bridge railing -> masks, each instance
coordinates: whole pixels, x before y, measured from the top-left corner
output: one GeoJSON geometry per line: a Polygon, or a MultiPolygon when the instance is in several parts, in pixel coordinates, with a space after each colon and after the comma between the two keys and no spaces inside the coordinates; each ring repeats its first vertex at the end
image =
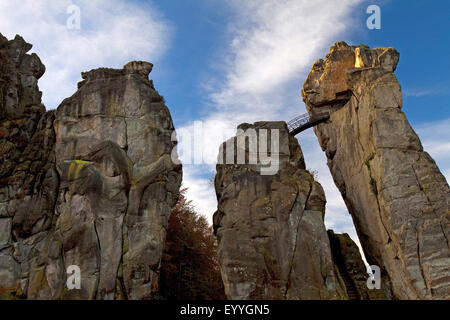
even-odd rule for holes
{"type": "Polygon", "coordinates": [[[290,133],[295,135],[306,129],[316,125],[329,119],[330,115],[330,112],[324,112],[322,113],[316,114],[312,116],[311,116],[307,113],[300,115],[286,123],[288,124],[287,125],[290,133]]]}
{"type": "Polygon", "coordinates": [[[309,114],[307,113],[301,115],[296,117],[288,122],[287,125],[290,132],[309,122],[311,118],[309,114]]]}

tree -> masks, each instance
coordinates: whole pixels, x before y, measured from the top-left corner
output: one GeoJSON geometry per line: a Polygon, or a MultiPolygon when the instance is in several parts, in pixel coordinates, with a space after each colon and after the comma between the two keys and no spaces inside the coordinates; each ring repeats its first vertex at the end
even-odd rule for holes
{"type": "Polygon", "coordinates": [[[187,188],[181,190],[180,198],[172,211],[169,221],[165,249],[162,257],[159,295],[161,299],[176,300],[214,300],[225,299],[223,284],[221,278],[219,266],[217,259],[217,250],[216,241],[211,227],[208,223],[205,217],[196,212],[191,202],[187,200],[185,196],[187,188]]]}

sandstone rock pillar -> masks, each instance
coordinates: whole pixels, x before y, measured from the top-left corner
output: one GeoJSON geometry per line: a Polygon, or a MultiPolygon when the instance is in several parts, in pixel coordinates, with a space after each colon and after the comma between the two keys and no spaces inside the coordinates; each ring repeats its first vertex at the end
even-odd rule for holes
{"type": "Polygon", "coordinates": [[[394,48],[383,48],[371,49],[366,46],[351,46],[339,41],[334,45],[324,60],[318,60],[314,65],[303,87],[302,93],[308,112],[312,115],[318,112],[331,112],[331,118],[314,128],[319,142],[328,159],[328,165],[335,182],[341,193],[354,222],[368,262],[379,266],[383,274],[382,286],[387,296],[399,299],[450,299],[450,249],[449,245],[450,191],[447,181],[429,154],[424,151],[418,136],[411,127],[402,110],[402,95],[400,86],[394,74],[400,55],[394,48]]]}
{"type": "Polygon", "coordinates": [[[214,216],[214,226],[219,245],[218,252],[222,276],[227,296],[232,299],[341,299],[346,298],[342,283],[335,273],[327,233],[324,226],[325,196],[322,187],[306,169],[301,149],[296,139],[290,136],[285,122],[258,122],[254,124],[240,124],[237,136],[224,143],[221,149],[224,154],[224,162],[217,165],[215,185],[218,201],[218,209],[214,216]],[[263,163],[260,156],[265,151],[264,140],[269,147],[270,156],[279,159],[279,169],[273,174],[262,174],[263,163]],[[249,143],[245,146],[237,143],[244,136],[248,137],[249,143]],[[245,151],[245,163],[238,162],[240,151],[245,151]],[[270,147],[273,140],[279,142],[278,150],[270,147]],[[258,148],[253,150],[250,144],[258,142],[258,148]],[[231,163],[225,160],[231,151],[231,163]],[[250,159],[259,150],[258,158],[250,159]]]}
{"type": "Polygon", "coordinates": [[[172,152],[176,142],[172,141],[174,129],[169,110],[148,77],[153,67],[150,63],[139,61],[130,62],[121,69],[102,68],[83,73],[76,93],[63,101],[56,111],[45,112],[37,84],[45,69],[36,54],[26,54],[32,47],[19,36],[10,41],[0,35],[0,181],[0,299],[152,299],[158,290],[159,270],[170,212],[178,197],[182,174],[178,161],[172,161],[172,152]],[[69,290],[66,285],[67,268],[72,265],[80,267],[81,289],[69,290]]]}

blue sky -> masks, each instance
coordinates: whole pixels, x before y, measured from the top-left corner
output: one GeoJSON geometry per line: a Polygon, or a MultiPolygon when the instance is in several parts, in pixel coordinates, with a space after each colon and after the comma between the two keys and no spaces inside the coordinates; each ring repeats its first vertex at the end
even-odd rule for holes
{"type": "MultiPolygon", "coordinates": [[[[170,109],[174,123],[180,136],[192,134],[195,121],[200,121],[203,127],[202,148],[205,164],[189,164],[189,159],[184,158],[184,183],[189,189],[188,196],[200,212],[211,218],[216,206],[214,189],[209,180],[214,171],[214,162],[219,143],[225,138],[217,132],[227,132],[230,136],[238,123],[262,120],[287,120],[306,111],[299,92],[314,61],[324,57],[332,43],[343,40],[350,44],[367,44],[372,47],[395,47],[401,54],[396,74],[403,88],[403,110],[421,138],[425,148],[434,158],[448,180],[450,176],[450,40],[450,1],[403,0],[379,1],[347,0],[328,1],[322,0],[256,0],[252,1],[188,0],[141,1],[109,0],[60,0],[22,1],[2,0],[0,4],[0,32],[11,39],[17,32],[34,45],[33,51],[40,56],[47,68],[47,72],[39,83],[47,109],[56,108],[62,99],[74,93],[82,71],[102,66],[120,68],[130,60],[146,60],[155,64],[151,77],[170,109]],[[373,3],[381,8],[381,30],[369,30],[366,26],[366,8],[373,3]],[[66,20],[70,15],[65,11],[73,3],[80,8],[81,29],[72,30],[67,29],[66,20]]],[[[326,160],[312,131],[308,130],[297,137],[301,144],[308,168],[317,171],[327,196],[326,225],[340,232],[346,232],[355,237],[351,219],[326,167],[326,160]]]]}
{"type": "MultiPolygon", "coordinates": [[[[394,0],[392,1],[362,1],[360,5],[356,6],[352,13],[358,26],[350,25],[347,31],[335,40],[345,40],[350,44],[367,44],[372,47],[394,46],[402,55],[396,74],[404,90],[404,111],[413,125],[450,117],[450,106],[446,101],[450,93],[450,59],[446,58],[450,56],[450,2],[445,0],[440,1],[418,0],[394,0]],[[365,10],[370,3],[380,5],[382,16],[382,28],[378,30],[370,30],[365,27],[367,16],[365,10]]],[[[232,19],[233,11],[227,6],[218,1],[205,5],[209,1],[195,0],[190,1],[166,0],[157,6],[164,15],[176,24],[177,32],[173,38],[172,49],[155,69],[153,77],[158,83],[158,90],[166,95],[176,122],[182,125],[186,122],[204,115],[205,111],[202,107],[208,107],[202,88],[201,82],[208,72],[214,72],[211,67],[223,48],[227,45],[227,35],[226,30],[229,23],[233,23],[232,19]],[[168,69],[160,73],[159,68],[168,69]]],[[[324,47],[316,58],[321,58],[327,53],[328,47],[324,47]]]]}

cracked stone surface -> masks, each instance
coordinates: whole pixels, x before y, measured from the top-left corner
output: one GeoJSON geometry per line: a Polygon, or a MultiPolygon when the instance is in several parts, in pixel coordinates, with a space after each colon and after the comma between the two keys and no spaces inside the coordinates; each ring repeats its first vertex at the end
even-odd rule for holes
{"type": "Polygon", "coordinates": [[[158,290],[159,270],[169,216],[178,196],[182,173],[181,166],[172,162],[171,154],[176,143],[171,140],[174,129],[169,111],[148,77],[153,65],[142,61],[129,62],[122,70],[102,68],[83,73],[76,93],[63,101],[56,111],[45,111],[36,82],[46,69],[35,54],[27,55],[32,46],[18,36],[10,41],[0,35],[0,145],[2,160],[0,167],[0,299],[151,299],[158,290]],[[75,264],[81,268],[81,290],[68,290],[66,268],[75,264]]]}
{"type": "MultiPolygon", "coordinates": [[[[302,151],[296,139],[290,136],[285,122],[258,122],[252,125],[248,124],[241,124],[237,129],[248,130],[256,129],[256,134],[260,134],[260,129],[279,130],[279,146],[280,170],[274,175],[261,175],[262,164],[218,164],[215,180],[215,187],[218,200],[218,209],[214,216],[214,227],[218,240],[218,257],[227,296],[232,299],[345,299],[346,295],[341,282],[336,275],[327,234],[324,224],[325,196],[322,187],[305,168],[302,151]]],[[[224,143],[222,147],[226,155],[231,148],[224,143]]],[[[271,145],[272,134],[269,134],[268,145],[271,145]]],[[[249,150],[245,149],[247,161],[249,157],[249,150]]],[[[235,137],[228,141],[237,141],[235,137]]],[[[237,158],[237,150],[233,155],[237,158]]]]}
{"type": "Polygon", "coordinates": [[[350,46],[342,41],[334,45],[325,59],[316,61],[303,87],[302,93],[308,112],[312,114],[329,110],[333,112],[329,120],[315,127],[315,132],[328,160],[328,164],[335,183],[339,189],[355,224],[359,238],[369,263],[380,266],[382,273],[382,286],[386,297],[400,299],[450,299],[450,249],[449,244],[450,190],[446,180],[428,153],[424,151],[418,136],[411,127],[402,110],[402,95],[400,86],[394,74],[400,55],[394,48],[383,48],[371,49],[366,46],[350,46]]]}

